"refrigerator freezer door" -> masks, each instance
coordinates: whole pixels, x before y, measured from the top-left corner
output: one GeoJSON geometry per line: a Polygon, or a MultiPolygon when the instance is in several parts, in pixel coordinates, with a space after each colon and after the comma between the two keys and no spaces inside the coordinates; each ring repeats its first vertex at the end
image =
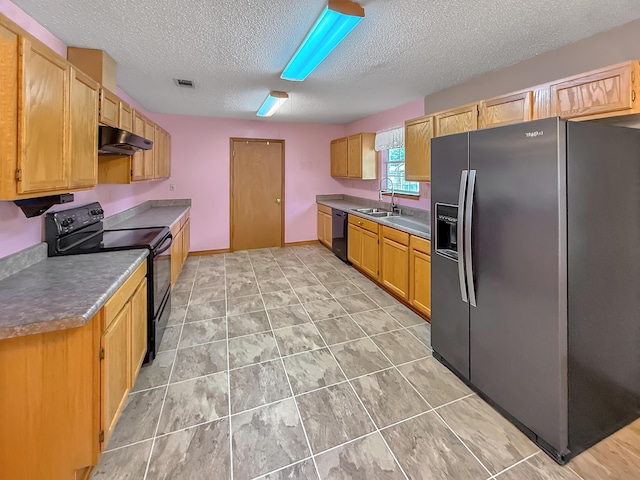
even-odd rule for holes
{"type": "Polygon", "coordinates": [[[476,170],[473,230],[473,263],[476,281],[476,307],[470,308],[471,383],[492,400],[558,451],[563,452],[567,446],[567,384],[566,255],[566,151],[564,144],[566,123],[553,118],[470,133],[469,145],[470,170],[476,170]]]}
{"type": "MultiPolygon", "coordinates": [[[[438,242],[437,238],[431,242],[432,248],[432,301],[431,314],[432,346],[436,354],[440,356],[464,378],[469,379],[469,305],[462,299],[458,268],[460,259],[448,258],[435,252],[438,242]]],[[[468,169],[468,133],[448,136],[432,139],[431,170],[432,174],[431,211],[436,212],[435,204],[440,203],[458,206],[460,213],[464,210],[464,204],[458,205],[462,172],[468,169]]],[[[456,241],[458,246],[462,245],[463,239],[458,235],[456,241]]],[[[432,225],[437,225],[437,219],[432,218],[432,225]]]]}

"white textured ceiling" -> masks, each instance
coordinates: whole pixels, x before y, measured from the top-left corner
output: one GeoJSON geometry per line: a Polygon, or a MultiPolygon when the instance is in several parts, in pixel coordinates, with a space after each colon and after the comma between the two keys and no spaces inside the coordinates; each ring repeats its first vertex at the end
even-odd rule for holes
{"type": "Polygon", "coordinates": [[[20,7],[68,45],[104,49],[118,62],[118,85],[148,109],[157,112],[255,119],[255,112],[271,89],[290,92],[290,101],[272,118],[277,120],[344,124],[393,107],[630,21],[640,18],[640,0],[435,0],[363,0],[359,2],[365,9],[365,18],[354,30],[304,82],[290,82],[280,79],[280,73],[324,6],[327,0],[111,0],[105,1],[69,0],[12,0],[20,7]],[[193,79],[197,89],[180,89],[174,85],[172,78],[193,79]]]}

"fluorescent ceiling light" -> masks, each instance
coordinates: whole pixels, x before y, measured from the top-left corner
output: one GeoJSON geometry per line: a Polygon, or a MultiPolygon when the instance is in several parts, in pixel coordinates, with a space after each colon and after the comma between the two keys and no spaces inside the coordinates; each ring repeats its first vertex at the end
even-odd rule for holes
{"type": "Polygon", "coordinates": [[[359,5],[349,0],[329,0],[328,5],[323,11],[300,46],[283,71],[281,78],[294,81],[303,81],[351,31],[364,18],[364,9],[359,5]]]}
{"type": "Polygon", "coordinates": [[[283,104],[289,99],[288,94],[284,92],[272,91],[268,96],[260,108],[257,112],[257,116],[264,117],[269,117],[273,115],[280,107],[283,104]]]}

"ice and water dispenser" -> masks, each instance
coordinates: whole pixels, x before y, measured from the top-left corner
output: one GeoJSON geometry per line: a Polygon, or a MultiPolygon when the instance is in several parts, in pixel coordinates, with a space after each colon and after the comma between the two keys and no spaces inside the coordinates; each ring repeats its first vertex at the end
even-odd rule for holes
{"type": "Polygon", "coordinates": [[[436,224],[435,233],[435,252],[447,258],[458,261],[458,234],[458,206],[449,204],[435,203],[435,220],[436,224]]]}

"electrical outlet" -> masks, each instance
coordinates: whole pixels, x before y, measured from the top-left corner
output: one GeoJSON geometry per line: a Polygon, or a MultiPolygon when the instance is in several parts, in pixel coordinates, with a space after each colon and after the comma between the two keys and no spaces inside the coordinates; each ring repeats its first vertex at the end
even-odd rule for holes
{"type": "Polygon", "coordinates": [[[175,184],[170,184],[170,191],[175,191],[175,184]]]}

